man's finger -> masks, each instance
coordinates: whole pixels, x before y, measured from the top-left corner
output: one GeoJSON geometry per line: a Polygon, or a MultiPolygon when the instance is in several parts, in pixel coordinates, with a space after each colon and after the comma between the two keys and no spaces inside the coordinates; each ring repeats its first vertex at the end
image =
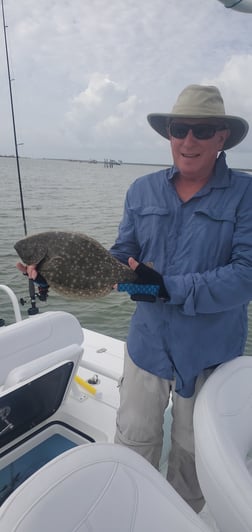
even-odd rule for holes
{"type": "Polygon", "coordinates": [[[128,259],[128,263],[130,267],[134,272],[135,270],[139,264],[133,257],[131,257],[128,259]]]}
{"type": "Polygon", "coordinates": [[[23,273],[26,274],[27,272],[27,267],[23,264],[19,262],[16,265],[17,269],[23,273]]]}

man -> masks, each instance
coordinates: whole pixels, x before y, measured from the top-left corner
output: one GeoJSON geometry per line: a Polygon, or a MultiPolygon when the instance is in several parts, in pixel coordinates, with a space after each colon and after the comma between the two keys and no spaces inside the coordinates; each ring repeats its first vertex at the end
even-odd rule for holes
{"type": "Polygon", "coordinates": [[[163,438],[163,417],[171,393],[173,400],[172,446],[170,452],[167,479],[197,513],[203,508],[204,501],[195,471],[193,425],[193,411],[195,399],[202,384],[215,367],[243,353],[247,334],[247,306],[252,294],[252,180],[250,175],[227,168],[224,151],[237,145],[248,133],[248,124],[243,118],[226,115],[222,97],[218,89],[213,86],[190,85],[180,94],[171,114],[149,114],[148,121],[155,130],[170,141],[174,164],[173,168],[159,171],[136,180],[129,189],[126,197],[124,214],[117,239],[110,252],[137,272],[140,283],[159,285],[159,295],[154,302],[145,301],[138,293],[132,297],[138,302],[128,333],[124,372],[120,389],[120,406],[118,411],[115,441],[131,448],[143,456],[158,468],[163,438]]]}

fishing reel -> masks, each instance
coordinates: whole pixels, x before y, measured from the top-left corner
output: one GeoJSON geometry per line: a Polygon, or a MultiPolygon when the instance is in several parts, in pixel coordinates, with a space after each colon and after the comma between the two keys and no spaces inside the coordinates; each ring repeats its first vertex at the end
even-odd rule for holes
{"type": "Polygon", "coordinates": [[[47,300],[49,293],[49,285],[44,286],[38,285],[38,293],[35,294],[41,302],[45,302],[47,300]]]}
{"type": "MultiPolygon", "coordinates": [[[[28,315],[34,315],[39,313],[39,309],[36,305],[36,298],[38,298],[40,302],[45,302],[47,299],[49,290],[49,286],[46,280],[39,274],[34,282],[32,279],[29,279],[29,291],[31,306],[28,310],[28,315]],[[35,290],[35,285],[37,285],[38,291],[37,293],[35,290]]],[[[22,298],[20,298],[20,304],[23,306],[28,302],[22,298]]],[[[28,274],[23,274],[26,275],[28,274]]]]}

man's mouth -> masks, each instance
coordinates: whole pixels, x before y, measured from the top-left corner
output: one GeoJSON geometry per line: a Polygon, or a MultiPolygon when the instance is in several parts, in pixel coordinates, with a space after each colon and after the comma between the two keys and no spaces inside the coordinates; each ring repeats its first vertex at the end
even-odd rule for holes
{"type": "Polygon", "coordinates": [[[182,156],[188,158],[195,158],[199,157],[199,154],[191,154],[181,153],[182,156]]]}

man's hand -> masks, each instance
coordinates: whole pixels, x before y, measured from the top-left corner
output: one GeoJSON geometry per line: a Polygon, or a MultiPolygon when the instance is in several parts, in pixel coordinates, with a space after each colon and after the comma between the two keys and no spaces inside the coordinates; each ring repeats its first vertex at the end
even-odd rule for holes
{"type": "Polygon", "coordinates": [[[25,265],[19,262],[16,265],[17,269],[23,273],[23,274],[28,276],[29,279],[36,280],[38,273],[36,269],[36,264],[29,265],[25,265]]]}
{"type": "Polygon", "coordinates": [[[124,291],[128,292],[132,300],[137,301],[141,301],[152,302],[156,301],[156,296],[165,299],[169,299],[169,296],[166,290],[161,274],[160,274],[151,268],[142,263],[137,262],[132,256],[128,260],[129,267],[137,274],[138,278],[135,283],[118,283],[117,288],[120,291],[124,291]]]}
{"type": "Polygon", "coordinates": [[[40,301],[46,301],[48,296],[49,286],[46,280],[42,276],[36,269],[36,264],[29,265],[25,265],[22,263],[18,262],[16,265],[17,269],[23,273],[23,274],[28,276],[28,278],[36,284],[38,285],[38,294],[35,294],[39,297],[40,301]]]}
{"type": "Polygon", "coordinates": [[[138,277],[137,284],[150,285],[155,285],[159,286],[158,297],[166,299],[169,299],[169,296],[165,287],[162,275],[155,270],[151,268],[143,263],[138,263],[134,258],[130,257],[128,263],[131,269],[134,270],[138,277]]]}
{"type": "Polygon", "coordinates": [[[128,260],[129,267],[134,271],[135,271],[137,267],[138,267],[140,263],[136,261],[133,257],[130,257],[128,260]]]}

